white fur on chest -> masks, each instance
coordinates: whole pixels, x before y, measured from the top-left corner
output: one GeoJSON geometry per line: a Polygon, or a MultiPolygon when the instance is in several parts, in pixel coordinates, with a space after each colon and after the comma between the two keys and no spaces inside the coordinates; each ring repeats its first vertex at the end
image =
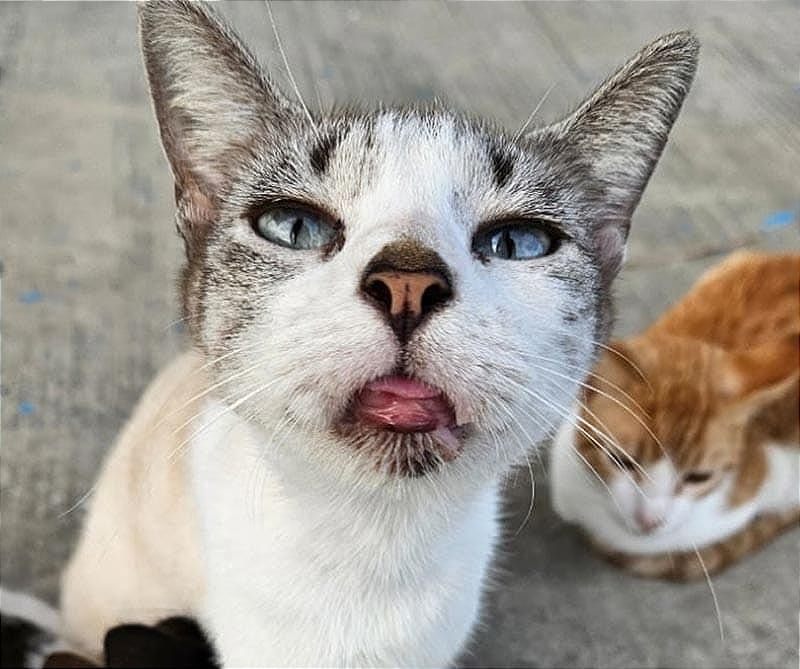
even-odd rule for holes
{"type": "Polygon", "coordinates": [[[553,444],[550,463],[550,482],[553,505],[558,514],[567,521],[578,524],[610,548],[633,554],[658,554],[671,551],[691,551],[723,540],[746,526],[758,513],[786,511],[800,506],[800,459],[796,447],[771,444],[767,446],[768,462],[768,475],[756,496],[747,502],[731,509],[728,503],[729,488],[725,485],[694,503],[681,524],[648,534],[637,534],[624,525],[613,503],[610,493],[581,460],[574,448],[574,426],[567,421],[560,430],[553,444]]]}
{"type": "Polygon", "coordinates": [[[430,485],[420,480],[420,494],[359,493],[342,494],[310,474],[302,486],[294,476],[282,476],[269,468],[266,448],[293,448],[293,443],[269,444],[248,424],[210,403],[203,418],[208,427],[197,428],[192,446],[192,480],[199,511],[208,593],[202,614],[226,666],[443,666],[452,661],[467,639],[478,614],[480,594],[497,536],[497,495],[493,485],[450,508],[442,508],[430,485]]]}

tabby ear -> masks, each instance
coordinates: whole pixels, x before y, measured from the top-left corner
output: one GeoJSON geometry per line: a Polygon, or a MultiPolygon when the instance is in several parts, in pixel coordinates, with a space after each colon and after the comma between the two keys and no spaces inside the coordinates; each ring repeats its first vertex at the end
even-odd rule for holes
{"type": "Polygon", "coordinates": [[[219,196],[229,184],[234,170],[249,156],[255,139],[268,135],[295,117],[297,112],[262,72],[255,58],[226,24],[202,3],[182,0],[176,1],[153,0],[139,4],[139,19],[141,46],[162,142],[176,182],[176,196],[179,206],[179,224],[195,227],[214,220],[219,196]]]}
{"type": "Polygon", "coordinates": [[[668,135],[691,85],[698,62],[699,42],[690,32],[677,32],[662,36],[644,48],[604,83],[566,119],[552,128],[558,147],[587,172],[587,190],[593,198],[596,249],[602,261],[604,279],[611,280],[621,267],[631,217],[666,143],[668,135]]]}

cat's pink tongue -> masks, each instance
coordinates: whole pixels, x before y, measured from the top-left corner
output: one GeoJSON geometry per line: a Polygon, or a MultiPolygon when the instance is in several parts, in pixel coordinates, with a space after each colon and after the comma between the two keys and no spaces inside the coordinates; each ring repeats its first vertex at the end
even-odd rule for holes
{"type": "Polygon", "coordinates": [[[458,450],[458,442],[450,429],[455,423],[455,417],[451,408],[441,391],[408,377],[396,376],[387,376],[367,384],[357,396],[354,407],[356,419],[368,425],[400,432],[432,432],[448,448],[458,450]]]}

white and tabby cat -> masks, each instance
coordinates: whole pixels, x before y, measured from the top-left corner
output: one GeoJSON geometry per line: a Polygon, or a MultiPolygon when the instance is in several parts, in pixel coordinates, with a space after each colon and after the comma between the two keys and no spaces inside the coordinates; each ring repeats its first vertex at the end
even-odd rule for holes
{"type": "Polygon", "coordinates": [[[699,46],[689,33],[668,34],[647,46],[565,120],[518,137],[445,108],[388,108],[315,117],[282,95],[227,26],[201,4],[149,2],[140,9],[142,47],[161,136],[176,183],[177,223],[188,253],[181,286],[194,349],[168,367],[147,391],[104,466],[81,541],[64,577],[62,604],[67,635],[97,656],[104,630],[119,620],[153,621],[178,612],[199,617],[227,666],[443,666],[453,661],[470,636],[498,535],[498,484],[569,407],[580,380],[574,369],[589,369],[611,323],[609,287],[620,266],[630,220],[693,78],[699,46]],[[532,363],[545,356],[564,378],[542,379],[532,363]]]}

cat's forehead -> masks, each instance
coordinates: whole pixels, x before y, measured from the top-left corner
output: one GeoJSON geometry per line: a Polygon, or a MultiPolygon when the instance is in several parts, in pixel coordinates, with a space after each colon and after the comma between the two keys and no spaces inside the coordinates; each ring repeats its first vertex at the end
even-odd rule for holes
{"type": "Polygon", "coordinates": [[[299,132],[285,132],[282,137],[268,139],[259,150],[255,179],[244,178],[237,200],[275,195],[326,206],[351,225],[378,225],[413,221],[424,226],[426,221],[459,220],[460,215],[467,224],[496,217],[527,216],[561,217],[569,197],[559,198],[559,188],[547,177],[554,164],[499,128],[443,108],[421,109],[390,109],[368,114],[345,113],[323,119],[299,132]]]}

